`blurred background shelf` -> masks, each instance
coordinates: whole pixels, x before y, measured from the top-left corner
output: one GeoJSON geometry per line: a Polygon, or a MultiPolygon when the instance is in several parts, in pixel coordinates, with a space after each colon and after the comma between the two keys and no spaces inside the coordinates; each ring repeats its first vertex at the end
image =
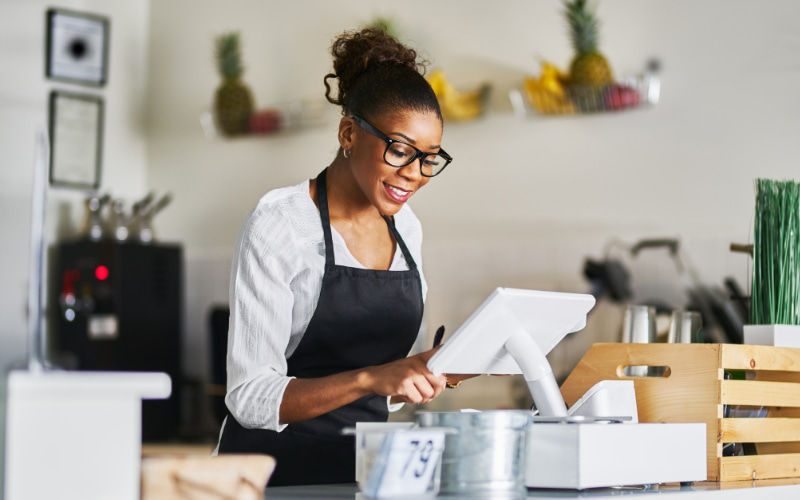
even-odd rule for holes
{"type": "Polygon", "coordinates": [[[523,118],[533,116],[555,116],[591,114],[613,112],[651,107],[659,103],[660,91],[660,80],[655,76],[646,74],[639,76],[624,78],[608,85],[570,85],[558,86],[552,90],[539,86],[536,81],[527,82],[522,88],[509,90],[509,96],[515,115],[523,118]]]}
{"type": "Polygon", "coordinates": [[[206,109],[199,114],[199,121],[204,134],[207,139],[250,137],[274,137],[322,126],[332,123],[336,113],[335,107],[323,100],[297,100],[254,111],[248,114],[242,114],[234,119],[241,120],[240,132],[229,134],[220,126],[220,116],[211,109],[206,109]]]}

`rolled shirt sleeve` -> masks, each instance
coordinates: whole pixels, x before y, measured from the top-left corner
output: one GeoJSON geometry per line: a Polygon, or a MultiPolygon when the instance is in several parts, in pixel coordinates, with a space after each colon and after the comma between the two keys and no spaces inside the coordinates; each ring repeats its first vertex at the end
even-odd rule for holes
{"type": "Polygon", "coordinates": [[[283,248],[296,240],[291,234],[292,228],[279,211],[261,212],[257,208],[243,227],[239,237],[232,267],[229,293],[231,309],[228,341],[226,406],[241,425],[247,428],[281,430],[286,426],[279,423],[279,410],[284,391],[292,377],[287,376],[287,363],[286,352],[291,337],[294,296],[290,286],[297,269],[296,253],[283,248]]]}

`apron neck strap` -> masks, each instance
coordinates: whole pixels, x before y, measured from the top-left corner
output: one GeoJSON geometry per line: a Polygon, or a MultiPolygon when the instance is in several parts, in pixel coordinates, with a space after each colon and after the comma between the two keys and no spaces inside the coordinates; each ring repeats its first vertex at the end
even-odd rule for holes
{"type": "MultiPolygon", "coordinates": [[[[320,173],[316,179],[316,184],[320,215],[321,219],[324,236],[326,260],[326,268],[330,268],[334,266],[335,262],[332,238],[327,193],[326,184],[327,168],[320,173]]],[[[410,270],[415,270],[417,266],[413,258],[404,241],[395,226],[393,219],[385,215],[382,215],[399,246],[410,270]]]]}
{"type": "Polygon", "coordinates": [[[326,185],[326,176],[327,168],[318,175],[316,181],[317,193],[321,220],[324,236],[326,259],[326,268],[332,268],[335,263],[333,245],[330,225],[330,221],[326,185]]]}
{"type": "Polygon", "coordinates": [[[394,236],[401,250],[409,268],[409,270],[415,270],[417,266],[403,239],[396,228],[393,218],[383,215],[383,217],[394,236]]]}

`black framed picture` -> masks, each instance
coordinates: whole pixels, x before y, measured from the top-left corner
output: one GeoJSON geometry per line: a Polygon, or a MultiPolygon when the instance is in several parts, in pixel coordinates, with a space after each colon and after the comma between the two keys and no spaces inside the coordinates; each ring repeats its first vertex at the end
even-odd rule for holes
{"type": "Polygon", "coordinates": [[[104,103],[101,97],[93,95],[77,94],[59,91],[51,91],[49,103],[50,166],[50,181],[51,185],[95,190],[99,188],[102,156],[102,146],[104,103]]]}
{"type": "Polygon", "coordinates": [[[58,8],[47,9],[46,72],[47,78],[72,83],[94,86],[103,86],[107,82],[109,35],[110,23],[108,18],[94,14],[80,13],[58,8]]]}

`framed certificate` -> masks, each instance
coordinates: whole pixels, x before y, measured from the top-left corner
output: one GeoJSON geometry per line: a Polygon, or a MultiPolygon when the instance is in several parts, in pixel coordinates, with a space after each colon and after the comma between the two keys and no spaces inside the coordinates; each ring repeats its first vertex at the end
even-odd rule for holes
{"type": "Polygon", "coordinates": [[[50,95],[49,117],[50,147],[50,183],[54,185],[84,189],[98,189],[100,182],[103,122],[103,100],[100,96],[75,94],[58,91],[52,91],[50,95]]]}
{"type": "Polygon", "coordinates": [[[107,81],[108,68],[109,22],[108,18],[92,14],[78,13],[62,9],[51,8],[47,11],[46,76],[50,79],[93,86],[103,86],[107,81]]]}

